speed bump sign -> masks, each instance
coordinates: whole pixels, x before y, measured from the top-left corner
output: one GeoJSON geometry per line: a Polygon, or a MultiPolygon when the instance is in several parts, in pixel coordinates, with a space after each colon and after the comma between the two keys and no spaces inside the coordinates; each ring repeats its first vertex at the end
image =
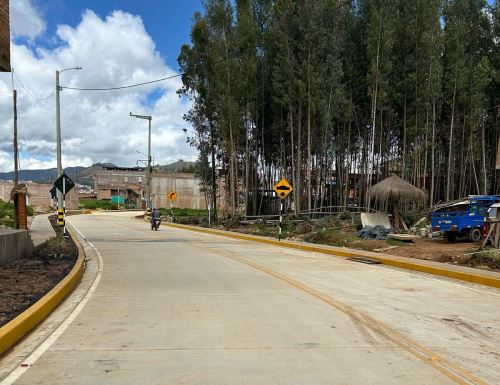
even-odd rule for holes
{"type": "Polygon", "coordinates": [[[177,198],[177,194],[174,192],[169,192],[167,195],[168,199],[172,202],[173,201],[177,198]]]}
{"type": "Polygon", "coordinates": [[[283,178],[274,186],[274,190],[281,199],[283,199],[289,194],[293,191],[293,188],[285,178],[283,178]]]}

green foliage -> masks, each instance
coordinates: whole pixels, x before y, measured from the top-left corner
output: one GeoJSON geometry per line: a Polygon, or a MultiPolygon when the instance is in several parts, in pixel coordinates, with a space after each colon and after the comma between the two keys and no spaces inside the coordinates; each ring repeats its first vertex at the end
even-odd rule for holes
{"type": "Polygon", "coordinates": [[[470,266],[477,267],[486,267],[494,269],[500,269],[500,250],[493,250],[485,250],[474,253],[468,263],[470,266]]]}
{"type": "MultiPolygon", "coordinates": [[[[14,204],[11,202],[5,202],[0,198],[0,225],[13,228],[14,226],[14,204]]],[[[27,216],[34,216],[34,210],[32,206],[28,205],[27,208],[27,216]]]]}
{"type": "Polygon", "coordinates": [[[113,203],[109,200],[84,199],[80,199],[79,202],[79,207],[86,209],[94,210],[98,209],[103,210],[117,210],[118,208],[117,204],[113,203]]]}
{"type": "Polygon", "coordinates": [[[208,211],[206,210],[202,210],[186,208],[160,208],[161,214],[164,215],[172,215],[175,217],[193,217],[208,216],[208,211]]]}
{"type": "MultiPolygon", "coordinates": [[[[292,181],[295,212],[326,206],[344,206],[350,202],[366,207],[370,170],[380,180],[395,172],[419,188],[430,191],[430,203],[471,194],[498,192],[494,166],[498,125],[498,96],[500,92],[500,34],[498,2],[492,7],[484,0],[361,0],[354,2],[282,0],[206,0],[203,13],[194,14],[190,45],[182,46],[178,61],[183,72],[181,93],[191,100],[193,106],[184,118],[195,128],[195,134],[187,140],[200,151],[196,171],[206,197],[227,196],[231,214],[240,209],[247,214],[276,214],[275,206],[263,197],[282,176],[292,181]],[[216,166],[226,191],[215,191],[211,173],[216,166]]],[[[340,214],[341,220],[348,220],[347,214],[340,214]]]]}

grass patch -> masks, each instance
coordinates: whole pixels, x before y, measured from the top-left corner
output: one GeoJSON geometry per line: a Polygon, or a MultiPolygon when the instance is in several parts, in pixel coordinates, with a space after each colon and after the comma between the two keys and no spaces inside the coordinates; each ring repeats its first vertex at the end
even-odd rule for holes
{"type": "Polygon", "coordinates": [[[405,242],[401,240],[396,239],[392,239],[391,238],[387,239],[387,243],[392,246],[408,246],[408,242],[405,242]]]}
{"type": "Polygon", "coordinates": [[[202,210],[187,208],[161,208],[160,210],[162,215],[169,215],[173,214],[176,217],[193,217],[208,216],[208,210],[202,210]]]}
{"type": "Polygon", "coordinates": [[[500,250],[490,249],[492,250],[484,250],[474,253],[470,259],[467,264],[473,267],[487,267],[493,269],[500,269],[500,250]]]}
{"type": "Polygon", "coordinates": [[[341,247],[344,246],[348,246],[352,243],[359,239],[351,234],[350,234],[337,229],[324,229],[312,233],[308,235],[304,238],[304,241],[318,244],[322,244],[341,247]]]}

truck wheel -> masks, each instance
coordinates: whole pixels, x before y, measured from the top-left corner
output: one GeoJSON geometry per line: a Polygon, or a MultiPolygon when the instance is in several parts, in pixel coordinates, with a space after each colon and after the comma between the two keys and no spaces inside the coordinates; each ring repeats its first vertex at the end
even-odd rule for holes
{"type": "Polygon", "coordinates": [[[447,232],[446,231],[445,236],[448,242],[455,242],[456,238],[456,233],[454,232],[447,232]]]}
{"type": "Polygon", "coordinates": [[[474,228],[470,233],[470,238],[473,242],[477,242],[481,240],[482,239],[482,235],[480,229],[476,228],[474,228]]]}

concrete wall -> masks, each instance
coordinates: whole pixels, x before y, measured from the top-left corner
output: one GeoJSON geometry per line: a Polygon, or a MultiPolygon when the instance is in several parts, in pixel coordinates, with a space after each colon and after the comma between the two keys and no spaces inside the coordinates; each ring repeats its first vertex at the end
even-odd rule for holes
{"type": "MultiPolygon", "coordinates": [[[[29,195],[27,201],[28,204],[35,207],[45,208],[51,206],[51,199],[50,190],[53,185],[51,184],[26,183],[29,195]]],[[[78,209],[78,194],[76,186],[66,196],[66,205],[67,209],[78,209]]],[[[7,202],[10,198],[10,193],[15,184],[8,182],[0,182],[0,198],[7,202]]]]}
{"type": "Polygon", "coordinates": [[[10,72],[10,38],[9,15],[9,0],[0,0],[0,72],[10,72]]]}
{"type": "Polygon", "coordinates": [[[170,208],[171,206],[170,202],[167,198],[167,194],[170,192],[177,192],[177,198],[173,203],[173,207],[199,209],[206,209],[206,204],[204,196],[200,191],[199,181],[193,174],[175,173],[162,173],[156,172],[152,174],[151,189],[152,199],[154,207],[159,207],[170,208]]]}
{"type": "Polygon", "coordinates": [[[7,264],[30,254],[33,249],[33,243],[27,230],[6,230],[0,229],[0,266],[7,264]]]}

